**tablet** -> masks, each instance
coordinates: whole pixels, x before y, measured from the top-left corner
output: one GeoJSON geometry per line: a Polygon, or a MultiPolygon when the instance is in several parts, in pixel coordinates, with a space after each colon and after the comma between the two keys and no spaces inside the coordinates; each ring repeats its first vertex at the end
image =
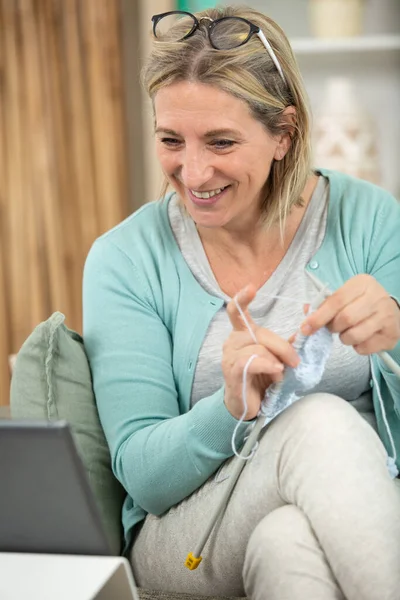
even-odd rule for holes
{"type": "Polygon", "coordinates": [[[0,552],[18,552],[96,555],[111,555],[95,500],[88,481],[84,467],[78,455],[68,424],[63,421],[47,422],[8,420],[0,420],[0,552]]]}

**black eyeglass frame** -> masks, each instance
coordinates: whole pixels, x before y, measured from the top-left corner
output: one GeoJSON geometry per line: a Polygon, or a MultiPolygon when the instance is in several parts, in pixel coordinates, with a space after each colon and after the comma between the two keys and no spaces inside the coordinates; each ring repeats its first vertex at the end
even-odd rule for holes
{"type": "Polygon", "coordinates": [[[159,22],[162,18],[176,14],[179,15],[186,15],[192,18],[194,22],[192,29],[184,36],[176,41],[183,41],[193,35],[203,22],[207,21],[206,25],[210,43],[213,48],[218,50],[222,49],[214,45],[211,35],[212,35],[212,31],[219,22],[231,20],[240,21],[246,23],[249,27],[249,35],[239,44],[230,48],[232,49],[237,48],[247,43],[252,36],[260,32],[260,27],[257,26],[243,17],[230,16],[222,17],[213,21],[209,17],[204,17],[199,20],[195,15],[186,11],[181,11],[170,11],[152,16],[153,28],[153,34],[156,39],[158,39],[156,33],[156,28],[159,22]]]}
{"type": "Polygon", "coordinates": [[[209,41],[212,47],[217,50],[222,50],[213,44],[212,37],[212,31],[216,25],[222,21],[233,20],[238,20],[243,22],[249,26],[250,30],[246,39],[236,46],[232,46],[230,49],[238,48],[247,43],[253,35],[257,35],[267,51],[275,65],[284,83],[287,83],[280,63],[271,45],[260,27],[242,17],[230,16],[224,17],[214,20],[209,17],[203,17],[199,19],[190,12],[177,10],[179,11],[170,11],[152,16],[153,28],[153,34],[156,40],[157,39],[156,30],[157,25],[162,18],[172,15],[185,15],[191,17],[194,22],[192,29],[184,36],[176,41],[182,41],[188,38],[196,32],[199,28],[203,21],[208,21],[207,30],[209,41]]]}

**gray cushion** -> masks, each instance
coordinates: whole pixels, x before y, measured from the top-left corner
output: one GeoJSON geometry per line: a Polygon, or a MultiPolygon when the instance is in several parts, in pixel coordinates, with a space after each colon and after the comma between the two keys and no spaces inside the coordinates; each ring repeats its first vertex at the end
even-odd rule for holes
{"type": "Polygon", "coordinates": [[[76,445],[89,479],[112,551],[116,554],[121,553],[122,541],[121,508],[126,493],[112,474],[109,451],[99,419],[95,402],[90,371],[81,336],[64,325],[65,316],[57,311],[46,321],[38,325],[26,341],[17,356],[11,383],[11,412],[13,418],[57,420],[62,418],[70,424],[76,445]]]}

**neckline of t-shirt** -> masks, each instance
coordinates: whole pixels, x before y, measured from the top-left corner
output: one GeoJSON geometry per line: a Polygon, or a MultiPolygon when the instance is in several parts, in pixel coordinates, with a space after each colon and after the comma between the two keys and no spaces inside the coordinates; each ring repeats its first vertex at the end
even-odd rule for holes
{"type": "MultiPolygon", "coordinates": [[[[268,279],[257,291],[257,295],[252,305],[256,310],[259,303],[265,302],[265,296],[269,294],[273,290],[279,289],[280,285],[305,239],[303,235],[305,231],[310,225],[315,217],[323,211],[325,207],[321,202],[329,185],[328,178],[319,173],[318,181],[299,226],[289,247],[282,260],[268,279]]],[[[231,300],[230,296],[221,290],[210,264],[195,223],[187,213],[177,199],[176,206],[180,213],[183,223],[189,234],[194,252],[201,257],[197,264],[205,273],[206,277],[213,285],[208,292],[224,300],[225,304],[231,300]]]]}

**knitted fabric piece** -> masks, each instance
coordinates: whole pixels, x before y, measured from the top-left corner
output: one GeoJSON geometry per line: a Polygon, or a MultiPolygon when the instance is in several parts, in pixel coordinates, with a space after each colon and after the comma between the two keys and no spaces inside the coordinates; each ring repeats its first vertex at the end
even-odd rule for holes
{"type": "Polygon", "coordinates": [[[285,375],[281,385],[274,386],[273,389],[267,392],[263,401],[260,413],[265,416],[264,427],[284,410],[296,401],[308,393],[321,381],[325,368],[326,363],[331,351],[333,339],[331,334],[327,328],[322,328],[311,336],[306,338],[298,352],[300,359],[299,365],[295,368],[287,367],[285,370],[285,375]]]}

